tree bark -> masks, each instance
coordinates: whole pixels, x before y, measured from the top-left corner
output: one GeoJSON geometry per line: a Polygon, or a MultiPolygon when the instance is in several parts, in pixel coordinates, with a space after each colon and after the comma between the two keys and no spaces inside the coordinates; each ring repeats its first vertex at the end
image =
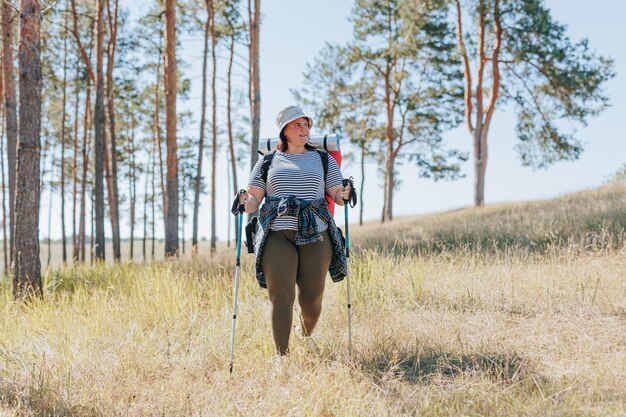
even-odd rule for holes
{"type": "MultiPolygon", "coordinates": [[[[184,183],[181,189],[182,195],[180,201],[180,210],[181,218],[180,233],[181,237],[180,244],[183,256],[185,253],[185,227],[186,215],[185,211],[186,195],[186,187],[184,183]]],[[[183,172],[183,178],[185,178],[185,174],[183,172]]]]}
{"type": "Polygon", "coordinates": [[[95,209],[95,257],[96,261],[105,261],[104,201],[104,186],[103,182],[104,168],[105,136],[104,82],[103,60],[104,50],[104,4],[105,0],[97,0],[96,41],[96,98],[94,114],[95,136],[94,156],[95,164],[95,182],[94,187],[95,209]]]}
{"type": "Polygon", "coordinates": [[[17,101],[14,71],[13,50],[12,9],[8,4],[10,0],[2,1],[2,40],[3,44],[2,53],[2,63],[4,79],[5,96],[4,94],[7,144],[7,158],[9,190],[9,196],[10,252],[12,257],[14,244],[15,196],[16,166],[16,152],[18,127],[17,120],[17,101]]]}
{"type": "Polygon", "coordinates": [[[143,261],[145,262],[147,258],[147,234],[148,212],[148,206],[149,186],[151,178],[151,167],[153,166],[154,152],[154,145],[149,153],[148,160],[148,165],[146,170],[146,174],[144,192],[143,219],[143,234],[142,249],[143,261]]]}
{"type": "MultiPolygon", "coordinates": [[[[89,157],[89,149],[91,141],[91,129],[93,122],[91,112],[91,83],[89,79],[87,79],[87,87],[85,103],[84,125],[83,132],[82,155],[82,170],[81,187],[80,204],[79,227],[79,237],[80,257],[81,263],[86,263],[86,205],[87,183],[87,177],[89,170],[89,166],[90,162],[89,157]]],[[[92,240],[93,236],[89,239],[92,240]]]]}
{"type": "Polygon", "coordinates": [[[39,0],[22,0],[21,7],[19,58],[20,81],[19,86],[20,107],[19,130],[19,139],[17,147],[16,189],[15,208],[15,232],[13,260],[14,260],[13,292],[15,299],[29,299],[35,297],[43,298],[43,290],[41,276],[40,251],[39,241],[40,179],[40,165],[41,104],[42,84],[40,53],[40,36],[41,6],[39,0]]]}
{"type": "Polygon", "coordinates": [[[216,168],[217,146],[217,108],[216,85],[217,62],[216,53],[216,48],[217,42],[215,28],[215,16],[213,0],[207,0],[207,8],[209,12],[209,25],[211,34],[212,52],[212,163],[211,186],[211,238],[210,249],[212,253],[216,251],[216,168]]]}
{"type": "Polygon", "coordinates": [[[134,145],[136,122],[134,112],[131,116],[131,131],[129,136],[130,146],[130,169],[129,176],[130,188],[129,192],[130,196],[130,260],[134,261],[134,234],[136,210],[136,178],[135,143],[134,145]]]}
{"type": "MultiPolygon", "coordinates": [[[[232,119],[232,112],[231,110],[232,106],[231,102],[232,82],[232,72],[235,47],[235,29],[231,26],[232,33],[231,40],[229,62],[228,66],[227,85],[227,126],[229,143],[230,161],[231,165],[232,185],[233,195],[237,195],[238,189],[234,143],[232,119]]],[[[239,231],[238,222],[235,222],[235,236],[238,236],[239,231]]]]}
{"type": "Polygon", "coordinates": [[[176,25],[175,6],[175,0],[165,0],[165,7],[165,41],[166,45],[165,62],[165,86],[166,120],[167,164],[167,208],[165,236],[165,256],[178,257],[179,246],[178,235],[178,161],[177,154],[176,109],[177,82],[176,75],[176,36],[175,29],[176,25]]]}
{"type": "Polygon", "coordinates": [[[363,217],[364,195],[365,173],[365,140],[361,140],[361,182],[360,186],[359,207],[359,223],[362,227],[363,223],[363,217]]]}
{"type": "MultiPolygon", "coordinates": [[[[8,237],[6,224],[7,222],[6,197],[6,179],[5,174],[4,141],[5,125],[3,122],[2,126],[2,130],[0,134],[0,165],[2,185],[2,211],[3,215],[2,219],[3,231],[3,248],[4,264],[3,275],[8,273],[9,268],[8,251],[8,237]]],[[[4,94],[3,77],[0,73],[0,117],[4,116],[3,95],[4,94]]]]}
{"type": "Polygon", "coordinates": [[[167,194],[165,186],[161,140],[162,135],[160,123],[160,98],[159,94],[160,90],[160,74],[162,46],[161,48],[162,38],[159,38],[159,56],[156,71],[155,93],[154,100],[154,114],[153,119],[155,139],[155,143],[158,151],[159,169],[160,174],[159,177],[161,188],[162,202],[163,208],[164,230],[165,230],[166,223],[165,225],[167,209],[167,194]]]}
{"type": "Polygon", "coordinates": [[[95,229],[96,228],[95,223],[95,195],[93,191],[95,186],[92,184],[91,203],[91,214],[90,221],[91,225],[90,242],[90,265],[93,265],[94,259],[94,255],[95,243],[94,239],[95,229]]]}
{"type": "MultiPolygon", "coordinates": [[[[85,237],[86,231],[86,189],[87,187],[86,180],[88,169],[88,154],[86,154],[89,145],[91,141],[91,126],[93,123],[93,116],[91,112],[90,90],[91,84],[96,82],[91,62],[91,57],[94,33],[91,29],[90,49],[88,54],[83,45],[80,36],[78,25],[78,13],[77,15],[75,0],[71,0],[72,14],[73,21],[72,32],[77,45],[78,51],[84,62],[88,77],[87,78],[85,111],[84,120],[83,142],[82,149],[83,175],[81,181],[81,205],[79,219],[79,234],[77,237],[77,246],[74,253],[75,260],[79,258],[83,263],[86,262],[86,241],[85,237]]],[[[76,142],[78,141],[77,134],[78,136],[78,118],[75,119],[75,128],[76,142]]],[[[78,105],[78,90],[76,96],[77,107],[78,105]]],[[[79,72],[79,67],[77,62],[77,75],[79,72]]],[[[93,21],[91,27],[93,30],[93,21]]],[[[78,145],[76,144],[76,152],[78,145]]]]}
{"type": "Polygon", "coordinates": [[[258,144],[260,132],[260,75],[259,71],[260,67],[259,62],[260,32],[260,0],[252,0],[248,0],[249,19],[250,41],[249,57],[250,65],[249,67],[251,116],[252,128],[251,153],[251,170],[258,160],[258,144]],[[251,8],[251,1],[254,3],[254,9],[251,8]]]}
{"type": "Polygon", "coordinates": [[[205,35],[204,42],[203,63],[202,86],[201,113],[200,128],[198,157],[196,177],[195,179],[194,202],[193,216],[192,235],[192,255],[196,255],[198,252],[198,218],[200,193],[202,178],[202,165],[204,149],[204,143],[206,119],[206,94],[207,72],[208,51],[209,33],[210,35],[209,23],[209,19],[208,17],[205,26],[205,35]]]}
{"type": "MultiPolygon", "coordinates": [[[[67,96],[66,92],[67,84],[67,34],[64,34],[63,70],[62,92],[62,107],[60,140],[61,144],[60,180],[61,194],[61,206],[62,258],[63,265],[67,264],[66,228],[65,225],[65,157],[66,113],[66,106],[67,96]]],[[[65,27],[68,27],[68,16],[67,3],[66,1],[65,18],[65,27]]]]}
{"type": "MultiPolygon", "coordinates": [[[[80,100],[78,87],[76,84],[75,89],[75,101],[74,126],[73,150],[72,173],[73,188],[72,193],[72,240],[73,244],[72,263],[74,264],[78,261],[79,255],[79,243],[77,221],[78,217],[77,212],[78,174],[78,132],[79,112],[80,100]]],[[[77,57],[75,82],[78,83],[80,71],[79,64],[80,60],[77,57]]]]}
{"type": "Polygon", "coordinates": [[[111,14],[110,1],[107,0],[108,19],[109,33],[107,49],[107,71],[106,80],[109,123],[110,153],[104,153],[109,156],[110,167],[107,163],[107,171],[110,171],[110,175],[107,175],[109,195],[109,208],[112,230],[113,255],[115,261],[119,262],[121,258],[120,226],[119,221],[119,196],[117,176],[117,159],[115,121],[115,108],[114,104],[115,90],[113,71],[115,63],[115,59],[118,21],[118,0],[115,0],[114,12],[111,14]]]}
{"type": "MultiPolygon", "coordinates": [[[[231,216],[227,216],[228,220],[227,225],[227,247],[230,248],[231,246],[231,216]]],[[[229,190],[231,186],[231,171],[227,170],[227,196],[230,200],[231,196],[231,195],[229,190]]],[[[227,152],[226,158],[230,160],[230,156],[227,152]]]]}
{"type": "Polygon", "coordinates": [[[151,168],[152,172],[151,179],[152,194],[151,201],[151,259],[154,260],[155,258],[155,224],[156,220],[155,209],[155,195],[156,191],[155,182],[156,166],[156,162],[154,154],[154,148],[153,150],[153,155],[151,168]]]}
{"type": "Polygon", "coordinates": [[[49,188],[48,213],[47,248],[47,258],[46,265],[48,269],[50,267],[52,250],[51,246],[52,244],[51,234],[52,212],[52,204],[54,189],[53,191],[54,184],[53,180],[54,176],[54,161],[55,147],[46,151],[50,145],[49,144],[49,133],[48,129],[44,129],[44,154],[42,160],[43,173],[41,175],[41,181],[40,188],[42,191],[45,187],[45,167],[48,157],[50,157],[49,176],[49,188]]]}
{"type": "Polygon", "coordinates": [[[385,209],[383,217],[383,222],[389,221],[393,221],[393,202],[394,180],[395,182],[394,173],[394,167],[395,159],[392,150],[388,147],[387,151],[386,164],[386,171],[387,171],[385,187],[386,187],[385,196],[385,204],[384,202],[385,209]]]}
{"type": "Polygon", "coordinates": [[[391,75],[391,64],[387,64],[385,79],[385,101],[387,117],[386,134],[386,171],[384,207],[382,222],[393,220],[393,208],[394,170],[394,118],[393,120],[395,108],[394,101],[392,97],[392,88],[390,79],[391,75]]]}

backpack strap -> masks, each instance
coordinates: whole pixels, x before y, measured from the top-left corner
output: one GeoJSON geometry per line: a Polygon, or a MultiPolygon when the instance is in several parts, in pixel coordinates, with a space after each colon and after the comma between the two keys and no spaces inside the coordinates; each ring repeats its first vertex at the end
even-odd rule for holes
{"type": "Polygon", "coordinates": [[[267,178],[269,169],[273,159],[275,155],[275,151],[264,155],[263,163],[261,167],[260,179],[266,184],[267,182],[267,178]]]}
{"type": "Polygon", "coordinates": [[[326,185],[327,181],[327,177],[329,160],[328,161],[329,156],[328,152],[324,150],[318,149],[317,148],[315,149],[320,156],[321,157],[324,176],[324,182],[326,185]]]}

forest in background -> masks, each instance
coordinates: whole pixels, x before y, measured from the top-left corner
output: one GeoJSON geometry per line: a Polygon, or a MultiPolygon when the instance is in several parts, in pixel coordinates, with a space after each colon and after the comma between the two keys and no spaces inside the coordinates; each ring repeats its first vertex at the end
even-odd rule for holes
{"type": "MultiPolygon", "coordinates": [[[[164,239],[166,256],[178,256],[181,240],[188,240],[197,249],[200,195],[210,195],[210,252],[216,250],[216,184],[226,178],[232,196],[239,187],[236,168],[255,164],[260,115],[259,52],[260,1],[158,1],[141,16],[131,18],[127,4],[118,0],[60,1],[50,5],[35,1],[2,2],[2,124],[3,224],[5,270],[12,259],[14,279],[37,291],[41,291],[39,225],[41,193],[60,196],[62,262],[86,262],[88,258],[121,260],[121,228],[128,226],[130,241],[164,239]],[[196,112],[177,110],[189,95],[188,60],[178,52],[180,33],[202,36],[202,104],[196,112]],[[105,222],[110,223],[112,254],[105,255],[105,222]],[[200,121],[197,135],[180,134],[193,120],[200,121]],[[217,158],[227,160],[228,171],[217,173],[217,158]],[[192,222],[192,236],[184,236],[184,224],[192,222]],[[202,174],[205,163],[211,174],[204,179],[202,174]]],[[[359,155],[359,164],[372,159],[380,166],[384,196],[381,221],[392,221],[397,165],[406,160],[419,166],[422,177],[453,179],[459,175],[459,163],[471,157],[445,144],[442,133],[464,123],[474,143],[472,157],[475,174],[475,206],[484,206],[484,174],[488,159],[488,132],[495,109],[504,102],[517,108],[519,149],[523,164],[545,167],[559,160],[578,158],[584,146],[561,121],[583,124],[610,104],[602,85],[614,75],[611,59],[594,54],[586,40],[570,41],[565,27],[552,19],[549,11],[540,0],[419,1],[415,2],[356,0],[353,11],[354,39],[345,45],[329,44],[305,73],[306,87],[293,96],[312,111],[321,128],[341,131],[359,155]]],[[[130,246],[130,257],[137,251],[150,258],[148,245],[130,246]]]]}

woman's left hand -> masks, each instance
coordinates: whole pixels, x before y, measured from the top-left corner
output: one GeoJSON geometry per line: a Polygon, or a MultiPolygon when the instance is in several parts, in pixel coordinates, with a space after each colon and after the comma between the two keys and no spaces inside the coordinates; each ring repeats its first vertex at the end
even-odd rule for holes
{"type": "Polygon", "coordinates": [[[348,183],[344,186],[342,186],[341,191],[341,196],[342,200],[346,201],[348,200],[350,195],[351,187],[349,183],[348,183]]]}

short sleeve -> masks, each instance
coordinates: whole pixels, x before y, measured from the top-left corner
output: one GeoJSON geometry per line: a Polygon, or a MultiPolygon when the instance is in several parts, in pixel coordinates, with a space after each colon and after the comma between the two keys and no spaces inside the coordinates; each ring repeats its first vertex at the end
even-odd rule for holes
{"type": "Polygon", "coordinates": [[[267,193],[265,182],[260,178],[261,172],[261,168],[265,159],[260,157],[249,176],[248,186],[253,186],[261,189],[267,193]]]}
{"type": "Polygon", "coordinates": [[[333,157],[329,153],[328,158],[328,169],[326,181],[326,186],[325,191],[327,191],[333,187],[342,185],[343,176],[339,168],[337,163],[333,157]]]}

